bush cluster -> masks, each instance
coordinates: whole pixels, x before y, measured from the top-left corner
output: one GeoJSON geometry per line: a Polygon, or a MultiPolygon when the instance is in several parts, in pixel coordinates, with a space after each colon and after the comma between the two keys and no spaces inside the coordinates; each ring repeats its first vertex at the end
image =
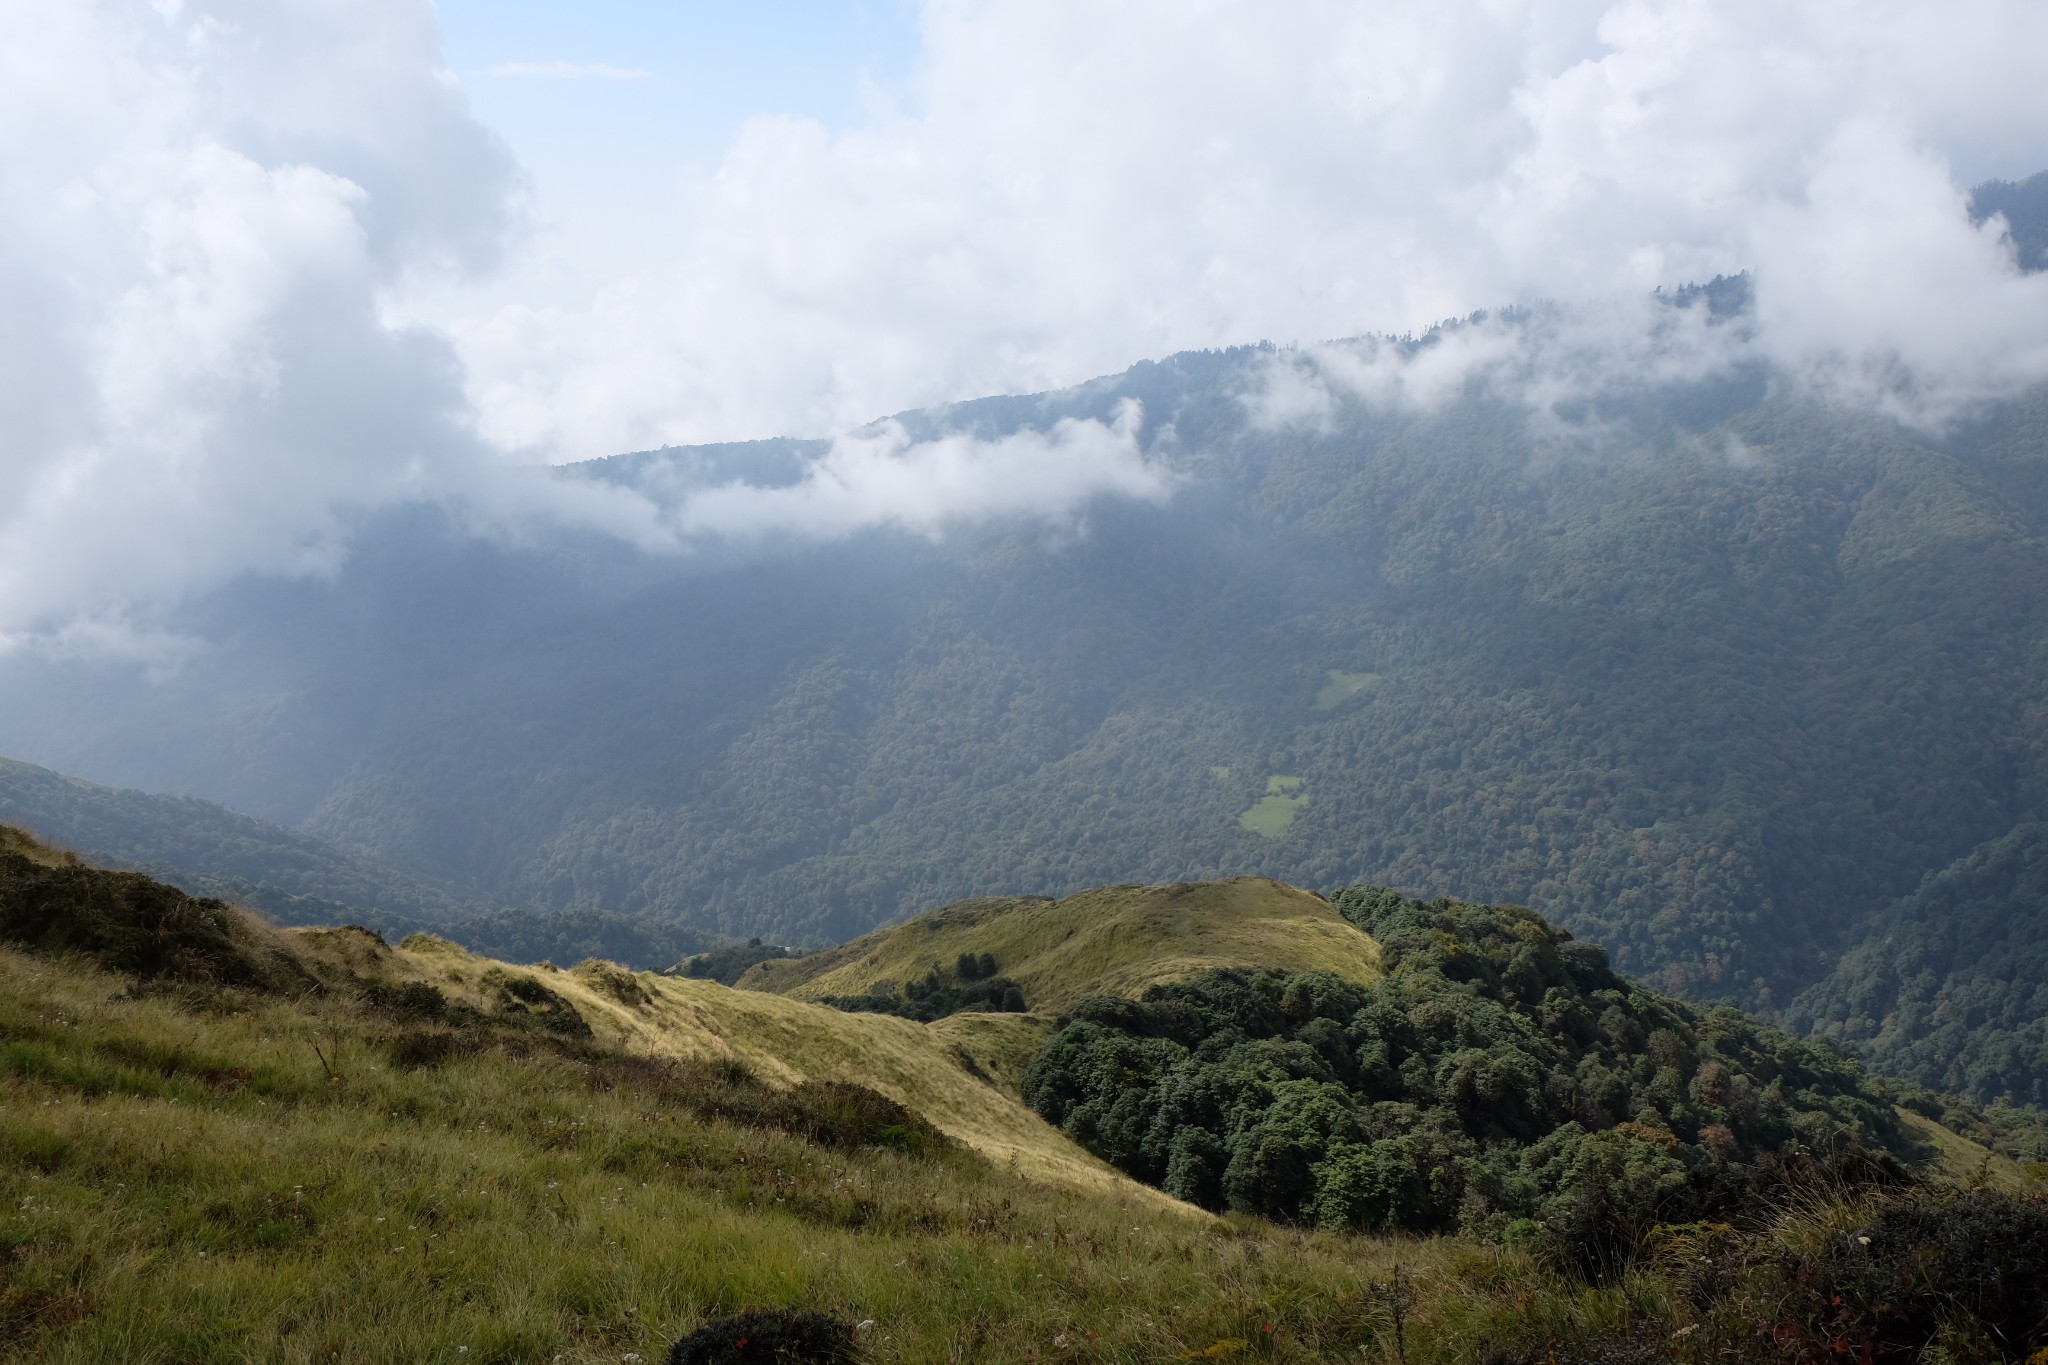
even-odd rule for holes
{"type": "Polygon", "coordinates": [[[696,979],[711,979],[728,986],[735,985],[744,973],[757,963],[799,955],[792,949],[781,945],[767,944],[758,936],[748,940],[685,958],[671,969],[671,974],[696,979]]]}
{"type": "Polygon", "coordinates": [[[885,1148],[919,1155],[955,1151],[954,1142],[922,1116],[873,1089],[849,1082],[808,1080],[786,1089],[772,1088],[739,1059],[691,1060],[631,1057],[607,1052],[582,1054],[587,1082],[596,1090],[625,1090],[657,1104],[675,1106],[705,1119],[776,1131],[834,1150],[885,1148]]]}
{"type": "Polygon", "coordinates": [[[217,899],[195,897],[139,874],[94,868],[72,859],[40,861],[10,847],[0,849],[0,940],[39,950],[85,952],[106,967],[147,979],[158,978],[235,986],[304,989],[318,986],[289,956],[275,948],[245,916],[217,899]]]}
{"type": "Polygon", "coordinates": [[[1322,973],[1230,968],[1149,990],[1141,1001],[1103,997],[1079,1004],[1028,1070],[1024,1097],[1038,1112],[1124,1171],[1192,1203],[1336,1229],[1464,1232],[1543,1245],[1590,1273],[1615,1269],[1656,1224],[1736,1216],[1799,1171],[1820,1168],[1853,1184],[1898,1180],[1909,1144],[1889,1106],[1843,1057],[1723,1009],[1701,1011],[1618,978],[1597,946],[1575,940],[1524,908],[1413,900],[1375,887],[1339,893],[1336,908],[1382,943],[1385,979],[1368,987],[1322,973]]]}
{"type": "Polygon", "coordinates": [[[900,995],[893,983],[880,983],[867,994],[825,997],[822,1002],[844,1011],[883,1013],[928,1022],[960,1012],[1025,1012],[1030,1009],[1024,992],[1016,982],[1000,975],[997,959],[990,953],[961,953],[950,971],[935,967],[903,984],[900,995]]]}
{"type": "Polygon", "coordinates": [[[851,1365],[857,1358],[853,1331],[847,1324],[824,1314],[800,1309],[765,1309],[711,1319],[673,1345],[667,1365],[851,1365]]]}

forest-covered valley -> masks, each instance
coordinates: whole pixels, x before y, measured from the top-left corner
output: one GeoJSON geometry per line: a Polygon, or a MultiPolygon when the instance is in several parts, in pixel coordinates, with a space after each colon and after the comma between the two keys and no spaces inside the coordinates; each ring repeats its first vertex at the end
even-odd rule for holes
{"type": "MultiPolygon", "coordinates": [[[[6,744],[16,755],[103,780],[199,791],[402,873],[414,890],[382,908],[420,923],[550,911],[583,917],[582,942],[652,965],[731,937],[820,946],[917,909],[974,894],[1060,894],[1092,884],[1257,873],[1327,888],[1355,881],[1531,906],[1608,948],[1618,967],[1688,996],[1785,1010],[1851,1042],[1872,1041],[1907,1072],[1988,1098],[2042,1093],[2038,1011],[2004,992],[1998,1062],[1959,1061],[1931,1012],[1844,1001],[1859,947],[1925,902],[1924,878],[1965,873],[1974,897],[2016,896],[2021,864],[1995,851],[2043,814],[2042,650],[2048,647],[2048,393],[2035,392],[1939,439],[1785,393],[1763,372],[1612,395],[1602,413],[1546,423],[1479,391],[1429,410],[1344,401],[1320,423],[1260,420],[1250,399],[1291,354],[1256,348],[1178,356],[1067,393],[971,403],[903,418],[909,427],[996,433],[1143,404],[1146,443],[1177,480],[1164,503],[1102,502],[1068,535],[1031,527],[927,539],[890,534],[656,562],[590,541],[505,549],[414,515],[391,522],[332,585],[250,586],[207,609],[248,629],[166,682],[47,660],[9,660],[6,744]]],[[[621,456],[578,476],[623,481],[794,478],[800,443],[621,456]]],[[[16,819],[138,866],[177,868],[174,842],[133,849],[17,803],[16,819]]],[[[1941,957],[1914,991],[1985,996],[1994,986],[1941,984],[1973,966],[1941,957]]],[[[2015,941],[2039,943],[2033,914],[2007,916],[2015,941]]],[[[185,867],[261,884],[260,868],[185,867]]]]}

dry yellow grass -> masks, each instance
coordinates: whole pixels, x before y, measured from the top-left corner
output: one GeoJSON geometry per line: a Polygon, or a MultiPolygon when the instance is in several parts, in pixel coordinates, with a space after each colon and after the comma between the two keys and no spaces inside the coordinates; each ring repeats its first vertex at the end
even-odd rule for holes
{"type": "Polygon", "coordinates": [[[1050,1020],[973,1024],[930,1026],[891,1016],[845,1013],[823,1005],[706,981],[630,972],[609,963],[584,963],[571,970],[516,966],[473,955],[446,940],[418,934],[397,947],[385,947],[357,930],[312,929],[289,931],[307,958],[347,967],[353,975],[432,984],[452,999],[486,1005],[485,983],[500,974],[534,977],[572,1003],[600,1040],[640,1055],[738,1059],[771,1084],[794,1085],[805,1080],[849,1081],[871,1088],[913,1109],[954,1139],[1028,1179],[1079,1189],[1127,1205],[1206,1216],[1130,1179],[1084,1152],[1025,1106],[994,1071],[1021,1053],[1025,1063],[1049,1030],[1050,1020]]]}
{"type": "Polygon", "coordinates": [[[900,984],[935,967],[948,968],[963,952],[992,953],[1004,975],[1019,983],[1035,1012],[1055,1013],[1091,995],[1139,995],[1150,985],[1181,980],[1221,966],[1254,966],[1288,970],[1324,970],[1355,981],[1372,982],[1380,976],[1379,946],[1314,894],[1259,877],[1225,881],[1102,888],[1059,900],[1036,898],[967,901],[940,909],[808,958],[759,964],[742,979],[742,987],[810,999],[867,993],[883,983],[900,984]]]}

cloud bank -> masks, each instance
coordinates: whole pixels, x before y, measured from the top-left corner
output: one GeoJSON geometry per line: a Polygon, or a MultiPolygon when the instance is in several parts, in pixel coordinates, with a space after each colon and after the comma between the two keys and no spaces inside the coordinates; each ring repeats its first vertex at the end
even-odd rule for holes
{"type": "Polygon", "coordinates": [[[541,307],[524,298],[442,317],[467,361],[484,431],[496,442],[568,455],[777,431],[824,435],[890,410],[984,393],[1057,387],[1180,348],[1404,331],[1481,308],[1546,300],[1639,300],[1657,286],[1754,271],[1761,347],[1837,397],[1930,408],[1969,400],[2043,373],[2041,286],[2018,278],[1996,232],[1968,224],[1963,195],[1978,179],[2048,168],[2048,87],[2031,69],[2048,40],[2048,10],[2030,0],[1965,0],[1935,8],[1912,0],[1388,0],[1370,5],[1148,0],[929,0],[921,69],[899,106],[841,133],[799,119],[757,119],[681,215],[670,252],[603,275],[579,302],[541,307]]]}
{"type": "Polygon", "coordinates": [[[1260,401],[1268,420],[1315,420],[1336,391],[1420,402],[1478,371],[1511,376],[1536,401],[1622,363],[1670,373],[1761,358],[1828,396],[1930,424],[2048,374],[2048,277],[2020,275],[1997,223],[1969,224],[1965,186],[2048,166],[2048,10],[2031,0],[1514,0],[1255,3],[1251,0],[926,0],[917,77],[849,128],[769,116],[748,123],[714,176],[690,187],[658,247],[625,259],[562,235],[442,65],[430,0],[0,0],[0,474],[0,640],[147,641],[154,613],[241,573],[319,573],[339,562],[358,511],[412,498],[459,501],[487,525],[561,516],[667,548],[710,535],[841,535],[875,524],[920,531],[1007,514],[1069,520],[1089,497],[1162,495],[1129,423],[1079,425],[987,446],[954,437],[917,447],[887,425],[847,438],[793,487],[701,489],[678,502],[504,472],[509,465],[699,440],[856,431],[880,413],[987,393],[1053,388],[1184,347],[1403,331],[1484,307],[1555,300],[1540,329],[1475,325],[1426,353],[1327,347],[1284,361],[1260,401]],[[1755,311],[1743,329],[1716,329],[1648,302],[1652,288],[1752,270],[1755,311]]]}
{"type": "Polygon", "coordinates": [[[442,337],[384,322],[379,298],[415,272],[494,269],[515,176],[510,160],[438,72],[432,12],[417,4],[219,4],[191,13],[178,5],[6,3],[0,81],[0,470],[12,495],[0,506],[0,640],[39,636],[113,645],[145,631],[152,611],[245,571],[315,572],[341,555],[347,511],[434,489],[490,454],[471,431],[460,362],[442,337]]]}
{"type": "Polygon", "coordinates": [[[1069,522],[1091,499],[1107,495],[1158,502],[1169,492],[1170,477],[1162,467],[1147,460],[1139,443],[1143,409],[1127,399],[1112,422],[1064,419],[1045,432],[1026,430],[991,441],[956,434],[914,444],[900,424],[889,420],[866,432],[841,437],[794,485],[771,487],[734,483],[685,495],[667,519],[679,535],[737,538],[789,535],[809,539],[837,539],[874,527],[893,527],[933,536],[953,527],[1020,515],[1050,522],[1069,522]]]}

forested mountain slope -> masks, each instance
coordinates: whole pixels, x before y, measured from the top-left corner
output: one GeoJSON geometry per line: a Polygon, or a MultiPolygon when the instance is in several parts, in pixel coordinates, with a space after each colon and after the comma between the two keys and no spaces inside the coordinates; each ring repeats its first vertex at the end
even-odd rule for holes
{"type": "Polygon", "coordinates": [[[0,821],[33,830],[40,838],[76,851],[100,864],[145,872],[194,894],[233,900],[293,923],[373,919],[402,932],[472,916],[489,908],[486,903],[293,829],[240,814],[212,802],[105,787],[20,762],[0,758],[0,821]]]}
{"type": "Polygon", "coordinates": [[[1876,1068],[1984,1102],[2003,1097],[2022,1104],[2048,1105],[2048,869],[2048,826],[2030,821],[1927,878],[1916,890],[1875,915],[1857,943],[1825,978],[1797,997],[1788,1013],[1791,1023],[1862,1047],[1876,1068]]]}
{"type": "Polygon", "coordinates": [[[1537,905],[1669,987],[1769,1001],[1812,979],[1860,917],[2031,813],[2041,798],[2040,672],[2029,663],[2048,633],[2048,557],[2039,538],[2040,399],[1943,448],[1884,424],[1750,393],[1714,394],[1729,410],[1700,431],[1654,426],[1622,450],[1538,450],[1522,413],[1475,399],[1429,414],[1350,413],[1332,431],[1260,429],[1235,397],[1261,355],[1189,356],[1062,399],[968,406],[945,419],[995,429],[1138,396],[1174,430],[1190,482],[1166,508],[1101,507],[1081,541],[1056,545],[1021,530],[978,544],[857,544],[655,585],[516,643],[534,667],[502,674],[409,722],[344,773],[307,827],[403,861],[445,858],[501,895],[545,904],[601,904],[790,940],[840,937],[918,907],[975,894],[1063,893],[1091,883],[1257,873],[1324,887],[1356,879],[1537,905]]]}
{"type": "MultiPolygon", "coordinates": [[[[1143,404],[1142,445],[1174,480],[1164,502],[1100,501],[1072,531],[1004,524],[928,538],[876,531],[829,543],[764,543],[657,560],[586,540],[498,546],[419,514],[390,519],[333,584],[241,585],[194,618],[234,640],[168,682],[127,684],[57,660],[13,660],[0,672],[15,752],[133,781],[187,764],[187,782],[349,848],[513,905],[635,916],[698,934],[817,944],[971,895],[1066,895],[1089,886],[1257,875],[1325,889],[1357,880],[1531,906],[1610,950],[1618,968],[1679,992],[1782,1006],[1856,944],[1870,916],[1957,859],[2043,813],[2048,615],[2048,394],[2036,392],[1939,437],[1806,400],[1762,371],[1608,393],[1583,410],[1537,412],[1476,385],[1433,404],[1379,404],[1338,390],[1318,415],[1276,419],[1260,398],[1300,357],[1248,348],[1178,356],[1062,393],[967,403],[902,418],[913,438],[954,430],[993,436],[1143,404]]],[[[582,478],[789,481],[813,446],[766,443],[605,461],[582,478]]]]}
{"type": "Polygon", "coordinates": [[[197,896],[213,897],[257,909],[286,925],[356,922],[396,936],[427,928],[456,934],[482,951],[518,960],[602,956],[644,967],[666,966],[703,945],[702,937],[678,926],[606,913],[598,909],[517,911],[494,905],[476,892],[339,847],[306,833],[238,813],[211,802],[101,786],[20,762],[0,758],[0,822],[12,823],[105,866],[141,871],[197,896]]]}

